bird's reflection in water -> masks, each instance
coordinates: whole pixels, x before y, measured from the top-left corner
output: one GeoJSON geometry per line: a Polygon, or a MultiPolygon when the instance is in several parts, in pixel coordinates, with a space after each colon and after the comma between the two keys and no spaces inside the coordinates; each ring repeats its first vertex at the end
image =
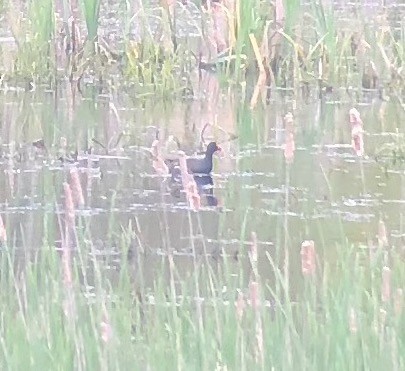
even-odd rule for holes
{"type": "MultiPolygon", "coordinates": [[[[194,174],[193,177],[196,183],[198,192],[200,196],[203,203],[210,207],[214,207],[218,206],[218,199],[214,195],[214,184],[212,176],[209,174],[194,174]]],[[[180,198],[181,192],[183,188],[182,185],[181,174],[180,169],[176,166],[171,169],[171,177],[169,185],[171,195],[176,198],[180,198]]]]}
{"type": "Polygon", "coordinates": [[[201,197],[206,200],[207,206],[214,206],[212,207],[218,206],[218,200],[214,195],[213,190],[214,188],[214,184],[213,179],[211,175],[203,174],[199,175],[194,175],[194,179],[197,185],[198,192],[201,197]]]}

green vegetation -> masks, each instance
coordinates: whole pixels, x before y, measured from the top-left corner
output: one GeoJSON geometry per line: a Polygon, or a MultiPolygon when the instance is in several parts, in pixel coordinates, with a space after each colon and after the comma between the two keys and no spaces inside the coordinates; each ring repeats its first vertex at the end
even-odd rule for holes
{"type": "MultiPolygon", "coordinates": [[[[371,250],[339,245],[333,265],[319,259],[316,274],[302,276],[294,300],[286,285],[285,277],[273,255],[259,253],[260,270],[253,253],[241,252],[240,263],[235,265],[231,256],[221,259],[220,267],[210,258],[195,254],[194,268],[190,276],[177,280],[181,275],[170,254],[163,258],[154,278],[153,290],[143,286],[143,271],[147,252],[140,246],[130,254],[131,244],[138,237],[130,224],[122,233],[116,252],[120,258],[120,267],[112,281],[105,268],[114,264],[112,257],[97,257],[96,247],[91,244],[86,233],[77,236],[78,248],[74,254],[70,282],[64,254],[53,249],[54,241],[46,239],[40,251],[32,254],[26,245],[23,256],[18,256],[13,245],[4,245],[0,258],[1,266],[0,294],[2,319],[0,352],[3,365],[10,369],[140,369],[162,370],[187,369],[285,369],[347,370],[370,369],[402,369],[405,361],[405,320],[402,289],[405,275],[399,254],[393,249],[389,254],[392,269],[382,268],[387,255],[384,246],[371,250]],[[271,284],[261,281],[260,269],[273,270],[275,279],[271,284]],[[250,289],[242,294],[236,294],[250,276],[250,289]],[[247,258],[251,267],[247,272],[242,267],[247,258]],[[264,297],[271,298],[272,307],[265,303],[264,297]],[[256,287],[259,297],[251,303],[256,287]],[[169,267],[169,277],[164,272],[163,266],[169,267]]],[[[317,247],[319,258],[324,252],[317,247]]]]}
{"type": "MultiPolygon", "coordinates": [[[[10,79],[20,76],[37,81],[46,81],[51,76],[57,80],[64,77],[79,78],[84,75],[94,76],[99,83],[104,84],[117,74],[122,77],[120,84],[131,86],[143,97],[151,94],[176,95],[189,87],[190,79],[197,67],[200,53],[207,62],[222,65],[224,61],[231,61],[223,71],[228,83],[239,85],[251,76],[258,75],[263,64],[267,85],[293,88],[297,93],[303,88],[313,87],[326,88],[352,87],[377,88],[402,101],[405,56],[404,51],[404,30],[390,27],[389,20],[395,10],[386,9],[374,19],[373,30],[369,29],[360,4],[352,7],[356,15],[349,20],[340,20],[331,7],[321,2],[313,1],[310,6],[302,6],[299,1],[287,1],[282,7],[282,1],[269,3],[258,0],[234,2],[234,6],[222,7],[223,25],[217,30],[207,26],[212,15],[203,12],[200,23],[192,14],[198,4],[183,5],[179,2],[176,8],[159,7],[148,1],[122,2],[110,12],[107,5],[99,0],[73,1],[61,0],[56,8],[50,0],[28,1],[27,9],[20,11],[14,3],[8,1],[0,8],[13,32],[17,48],[12,70],[0,70],[4,77],[10,79]],[[120,42],[112,43],[100,35],[100,21],[105,23],[115,19],[122,24],[120,42]],[[199,29],[200,37],[177,36],[175,30],[182,16],[199,29]],[[224,54],[217,57],[207,53],[203,45],[212,44],[214,34],[228,40],[224,54]],[[252,36],[261,47],[259,56],[254,49],[252,36]],[[130,34],[133,29],[138,29],[135,42],[131,40],[130,34]],[[152,22],[156,24],[157,31],[151,27],[152,22]],[[190,40],[198,46],[191,48],[190,40]]],[[[187,28],[181,33],[187,35],[187,28]]]]}

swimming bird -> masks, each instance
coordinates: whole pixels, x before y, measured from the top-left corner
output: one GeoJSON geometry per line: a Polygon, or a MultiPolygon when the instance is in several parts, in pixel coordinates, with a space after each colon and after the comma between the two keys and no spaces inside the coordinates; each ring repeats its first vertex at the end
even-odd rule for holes
{"type": "Polygon", "coordinates": [[[213,166],[213,157],[214,153],[221,151],[221,147],[220,147],[214,142],[210,142],[207,147],[204,157],[200,158],[196,158],[192,157],[186,159],[188,171],[193,174],[207,174],[211,173],[213,166]]]}
{"type": "MultiPolygon", "coordinates": [[[[187,171],[189,175],[194,175],[194,178],[199,175],[208,175],[211,173],[213,166],[213,156],[215,152],[221,151],[221,149],[214,141],[208,144],[204,157],[190,157],[185,159],[186,161],[187,171]]],[[[181,167],[178,159],[176,160],[171,159],[165,161],[171,175],[170,183],[170,187],[172,195],[176,197],[180,196],[180,191],[182,187],[183,179],[187,174],[182,173],[181,167]]],[[[183,156],[185,156],[183,151],[183,156]]]]}
{"type": "MultiPolygon", "coordinates": [[[[193,174],[205,174],[207,175],[211,173],[213,166],[213,157],[214,153],[221,151],[221,147],[220,147],[214,142],[210,142],[207,147],[207,148],[203,157],[190,157],[186,158],[187,169],[188,173],[193,174]]],[[[173,159],[165,161],[170,171],[173,176],[173,172],[177,173],[177,171],[174,171],[177,166],[178,168],[178,160],[171,160],[173,159]]]]}

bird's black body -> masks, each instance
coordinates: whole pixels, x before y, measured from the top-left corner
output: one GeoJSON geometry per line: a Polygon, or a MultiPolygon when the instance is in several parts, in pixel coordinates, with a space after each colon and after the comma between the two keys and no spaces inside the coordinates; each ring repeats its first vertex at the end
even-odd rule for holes
{"type": "MultiPolygon", "coordinates": [[[[213,178],[209,175],[212,171],[213,165],[213,157],[214,153],[221,150],[214,141],[208,144],[207,149],[203,157],[198,158],[198,157],[187,158],[186,161],[188,173],[193,175],[198,187],[200,184],[201,186],[208,185],[200,183],[207,183],[211,178],[211,183],[213,178]]],[[[172,190],[176,190],[175,193],[178,194],[178,185],[181,184],[181,172],[178,160],[169,160],[171,161],[166,161],[171,175],[171,186],[172,190]]],[[[199,186],[199,193],[203,190],[199,186]]],[[[211,201],[214,203],[214,200],[211,201]]]]}

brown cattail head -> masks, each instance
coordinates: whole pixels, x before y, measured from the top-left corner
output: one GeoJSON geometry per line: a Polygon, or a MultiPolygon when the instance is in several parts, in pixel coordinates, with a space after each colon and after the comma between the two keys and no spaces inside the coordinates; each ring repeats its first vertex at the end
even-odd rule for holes
{"type": "Polygon", "coordinates": [[[356,155],[360,157],[364,155],[364,142],[363,129],[361,125],[357,124],[353,126],[351,134],[352,140],[352,147],[356,154],[356,155]]]}
{"type": "Polygon", "coordinates": [[[382,279],[381,296],[381,300],[385,303],[389,301],[391,297],[391,279],[392,273],[391,275],[391,270],[389,267],[385,266],[382,270],[382,279]]]}
{"type": "Polygon", "coordinates": [[[73,199],[77,207],[83,207],[85,203],[85,202],[81,185],[80,177],[77,168],[72,168],[70,171],[70,179],[71,177],[70,185],[72,192],[73,199]]]}
{"type": "Polygon", "coordinates": [[[106,311],[105,312],[103,315],[103,319],[100,324],[100,326],[101,338],[104,343],[107,343],[111,341],[113,334],[112,327],[111,325],[107,314],[106,311]]]}
{"type": "Polygon", "coordinates": [[[63,183],[65,201],[64,204],[64,210],[65,214],[66,222],[69,227],[73,227],[74,226],[75,216],[75,209],[71,189],[68,183],[63,183]]]}
{"type": "Polygon", "coordinates": [[[357,322],[357,316],[355,311],[354,308],[351,307],[349,313],[349,329],[352,334],[353,334],[357,333],[358,329],[357,322]]]}
{"type": "Polygon", "coordinates": [[[361,116],[359,112],[356,108],[352,108],[349,112],[349,121],[353,129],[353,126],[358,125],[362,126],[363,124],[363,120],[362,122],[361,116]]]}
{"type": "Polygon", "coordinates": [[[3,222],[2,216],[0,214],[0,241],[1,243],[5,243],[7,240],[7,234],[6,229],[3,222]]]}
{"type": "Polygon", "coordinates": [[[307,240],[302,242],[301,249],[301,266],[302,272],[304,276],[311,276],[315,274],[316,270],[316,253],[315,249],[314,242],[313,240],[307,240]]]}

